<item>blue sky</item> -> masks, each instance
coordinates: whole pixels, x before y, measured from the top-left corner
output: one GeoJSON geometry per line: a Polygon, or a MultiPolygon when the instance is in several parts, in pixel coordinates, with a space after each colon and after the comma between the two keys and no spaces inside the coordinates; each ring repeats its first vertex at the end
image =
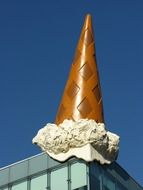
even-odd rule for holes
{"type": "Polygon", "coordinates": [[[118,163],[127,170],[129,174],[135,178],[139,183],[143,185],[143,119],[143,36],[143,1],[123,0],[118,1],[112,0],[85,0],[81,1],[51,0],[34,1],[30,0],[1,0],[0,3],[0,130],[0,142],[1,146],[0,155],[0,167],[2,167],[30,156],[40,153],[39,148],[31,143],[32,139],[40,128],[49,122],[54,122],[57,110],[68,75],[76,46],[84,19],[86,14],[91,13],[93,20],[93,26],[95,33],[96,48],[98,65],[100,76],[104,105],[104,112],[107,128],[121,136],[120,151],[118,159],[118,163]]]}

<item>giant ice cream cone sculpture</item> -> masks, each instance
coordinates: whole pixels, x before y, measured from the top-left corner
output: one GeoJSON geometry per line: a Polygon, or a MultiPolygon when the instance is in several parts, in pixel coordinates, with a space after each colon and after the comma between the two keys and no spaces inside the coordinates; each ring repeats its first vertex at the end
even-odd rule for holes
{"type": "Polygon", "coordinates": [[[67,83],[64,92],[59,108],[57,115],[55,124],[48,123],[45,127],[39,130],[37,135],[33,139],[33,143],[37,144],[44,151],[53,158],[59,161],[64,161],[71,157],[75,156],[83,159],[89,162],[90,161],[96,160],[103,164],[109,164],[114,161],[117,157],[119,146],[119,136],[108,131],[107,131],[104,123],[101,92],[95,52],[93,32],[91,20],[91,16],[87,14],[85,21],[78,44],[73,62],[67,83]]]}
{"type": "Polygon", "coordinates": [[[62,123],[65,119],[71,119],[75,121],[79,120],[80,119],[92,119],[96,121],[97,123],[101,123],[104,121],[103,114],[102,100],[98,73],[96,57],[95,49],[94,44],[94,38],[92,26],[91,16],[87,15],[84,23],[78,44],[76,50],[75,55],[69,76],[59,108],[56,119],[56,124],[62,123]]]}

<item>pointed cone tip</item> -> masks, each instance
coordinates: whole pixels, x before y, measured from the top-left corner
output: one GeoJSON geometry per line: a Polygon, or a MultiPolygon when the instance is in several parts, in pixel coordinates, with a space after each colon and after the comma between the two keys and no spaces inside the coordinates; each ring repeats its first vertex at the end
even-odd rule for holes
{"type": "Polygon", "coordinates": [[[85,18],[85,19],[84,23],[83,28],[87,28],[92,26],[92,19],[90,14],[87,14],[85,18]]]}
{"type": "Polygon", "coordinates": [[[87,20],[91,20],[91,15],[89,14],[87,14],[86,17],[87,20]]]}

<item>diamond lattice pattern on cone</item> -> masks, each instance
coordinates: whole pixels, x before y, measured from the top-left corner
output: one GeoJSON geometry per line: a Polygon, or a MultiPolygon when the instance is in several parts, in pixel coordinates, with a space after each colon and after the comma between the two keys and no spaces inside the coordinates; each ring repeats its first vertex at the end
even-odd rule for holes
{"type": "Polygon", "coordinates": [[[84,23],[80,37],[75,54],[75,55],[69,76],[60,105],[58,111],[56,119],[56,124],[60,124],[61,123],[66,119],[71,119],[75,121],[79,119],[94,119],[97,123],[102,122],[104,122],[103,112],[102,101],[98,71],[97,67],[96,58],[94,43],[94,39],[92,25],[91,16],[87,15],[84,23]]]}

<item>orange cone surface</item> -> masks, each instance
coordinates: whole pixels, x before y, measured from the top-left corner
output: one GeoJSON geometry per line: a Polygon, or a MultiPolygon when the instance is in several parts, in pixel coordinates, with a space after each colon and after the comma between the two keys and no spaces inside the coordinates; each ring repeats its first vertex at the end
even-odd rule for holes
{"type": "Polygon", "coordinates": [[[102,102],[102,100],[100,88],[100,84],[98,75],[98,71],[97,67],[95,50],[94,43],[94,39],[92,25],[91,16],[87,14],[85,21],[81,34],[75,54],[74,60],[71,69],[69,76],[59,108],[56,119],[56,124],[60,124],[61,123],[66,119],[71,119],[75,121],[79,119],[92,119],[94,120],[98,123],[104,122],[102,102]]]}

